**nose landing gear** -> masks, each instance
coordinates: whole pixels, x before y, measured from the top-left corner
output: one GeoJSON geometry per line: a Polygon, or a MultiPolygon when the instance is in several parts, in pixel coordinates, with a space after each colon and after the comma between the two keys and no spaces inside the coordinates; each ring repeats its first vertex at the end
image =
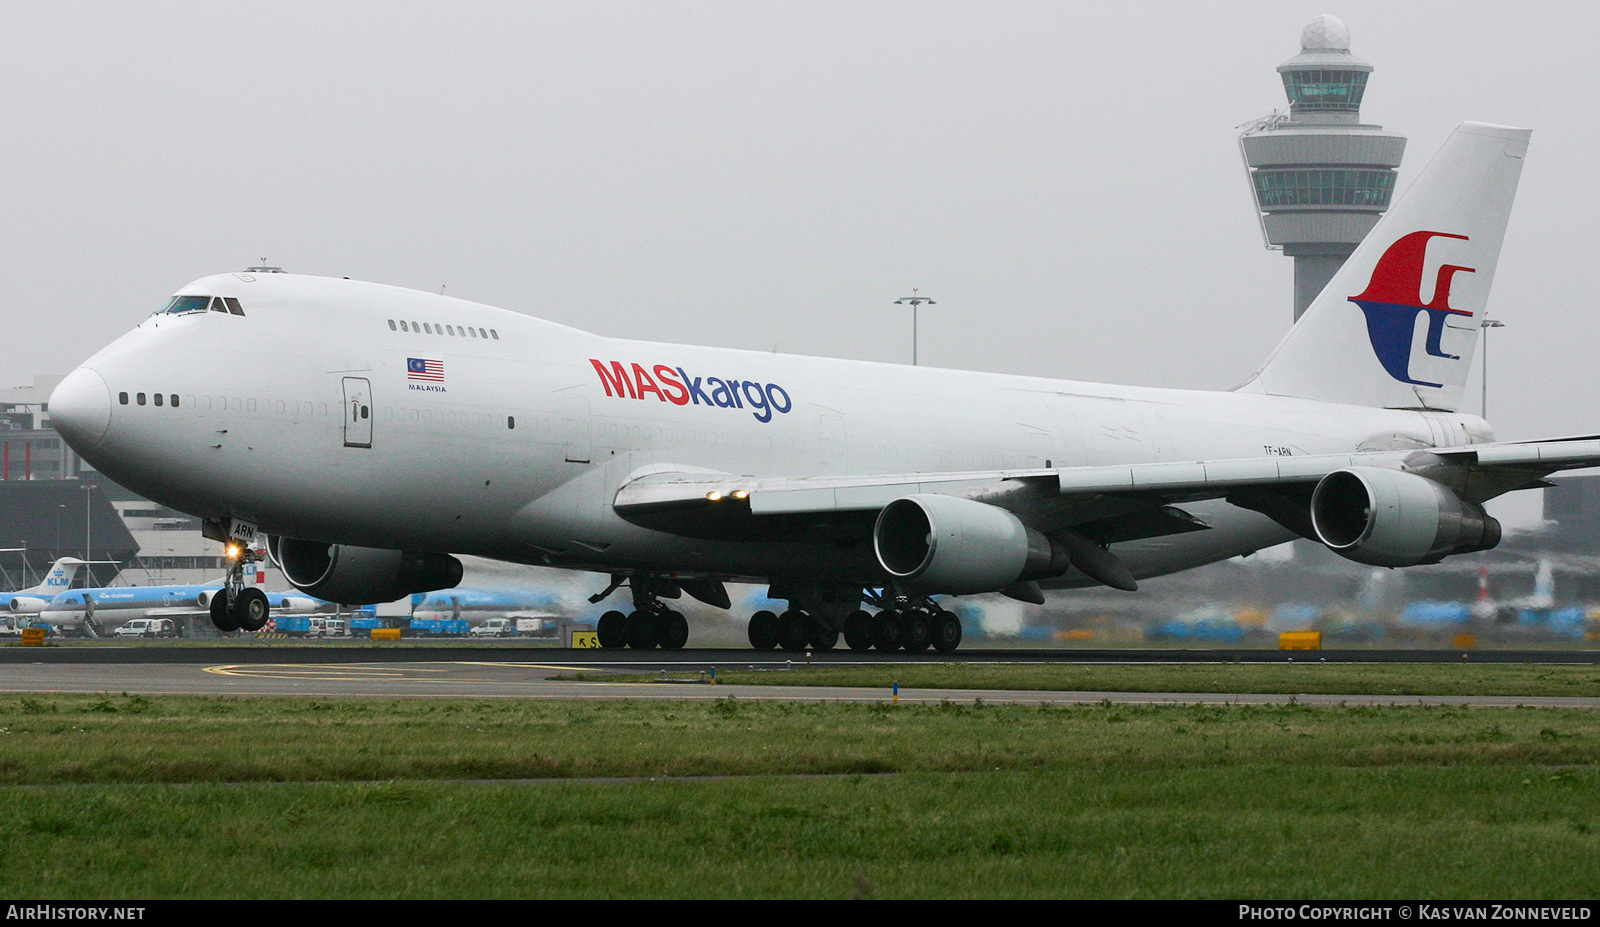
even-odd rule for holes
{"type": "Polygon", "coordinates": [[[215,627],[222,632],[241,631],[254,632],[262,630],[270,616],[270,604],[263,590],[244,585],[244,565],[260,561],[261,555],[255,550],[231,543],[227,546],[227,557],[230,563],[223,587],[215,593],[209,604],[210,617],[215,627]]]}

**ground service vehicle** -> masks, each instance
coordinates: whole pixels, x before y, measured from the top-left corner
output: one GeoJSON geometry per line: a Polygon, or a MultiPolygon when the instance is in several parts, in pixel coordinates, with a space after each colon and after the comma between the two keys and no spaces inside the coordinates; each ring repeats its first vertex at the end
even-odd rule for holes
{"type": "Polygon", "coordinates": [[[280,617],[273,620],[276,632],[293,636],[312,637],[318,638],[350,636],[346,621],[340,618],[302,615],[280,617]]]}
{"type": "Polygon", "coordinates": [[[116,639],[142,639],[175,638],[179,635],[173,619],[147,618],[136,618],[128,621],[114,630],[111,635],[116,639]]]}

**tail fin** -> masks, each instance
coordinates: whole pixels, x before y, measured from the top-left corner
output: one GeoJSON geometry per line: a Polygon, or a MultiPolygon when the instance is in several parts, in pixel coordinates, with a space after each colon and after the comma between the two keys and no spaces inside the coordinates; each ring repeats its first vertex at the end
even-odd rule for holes
{"type": "Polygon", "coordinates": [[[1460,404],[1531,131],[1469,122],[1460,124],[1407,191],[1370,232],[1256,374],[1239,390],[1379,407],[1455,411],[1460,404]]]}
{"type": "Polygon", "coordinates": [[[69,589],[78,571],[86,562],[79,558],[64,557],[56,560],[45,574],[41,582],[31,589],[20,591],[40,594],[49,597],[69,589]]]}

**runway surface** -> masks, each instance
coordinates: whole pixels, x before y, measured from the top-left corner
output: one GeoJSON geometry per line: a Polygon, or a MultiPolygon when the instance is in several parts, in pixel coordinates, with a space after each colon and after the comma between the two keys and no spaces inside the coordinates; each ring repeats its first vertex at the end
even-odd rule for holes
{"type": "MultiPolygon", "coordinates": [[[[100,693],[393,698],[710,699],[888,702],[896,697],[888,688],[723,685],[711,684],[715,669],[755,669],[781,673],[805,660],[804,656],[736,650],[661,652],[569,650],[522,647],[420,646],[184,646],[146,645],[0,649],[0,693],[100,693]],[[582,673],[637,672],[639,681],[595,682],[551,678],[582,673]],[[700,671],[707,682],[656,682],[662,672],[679,673],[700,671]]],[[[900,702],[1007,703],[1013,704],[1158,703],[1310,704],[1522,706],[1600,708],[1600,698],[1566,697],[1310,695],[1080,692],[901,688],[900,702]]],[[[1285,660],[1279,651],[970,651],[959,655],[962,662],[1220,662],[1285,660]]],[[[1535,652],[1470,652],[1468,659],[1498,662],[1595,663],[1600,654],[1592,651],[1535,652]]],[[[950,655],[925,656],[837,653],[812,654],[812,663],[891,664],[951,660],[950,655]]],[[[1461,661],[1461,651],[1388,651],[1389,659],[1371,660],[1376,651],[1362,651],[1363,662],[1422,662],[1418,656],[1433,653],[1432,662],[1461,661]]],[[[1355,662],[1331,652],[1298,652],[1300,661],[1355,662]]]]}
{"type": "Polygon", "coordinates": [[[694,670],[712,667],[778,667],[809,662],[820,665],[897,665],[909,663],[1286,663],[1303,662],[1352,663],[1430,663],[1470,661],[1488,663],[1600,664],[1600,649],[1499,650],[1375,649],[1302,651],[1267,649],[1049,649],[963,648],[953,653],[855,652],[844,649],[805,652],[757,651],[746,648],[711,648],[664,651],[569,649],[515,643],[453,642],[246,641],[228,640],[215,642],[78,642],[38,647],[0,646],[0,667],[10,664],[231,663],[365,663],[410,662],[559,663],[614,670],[694,670]]]}

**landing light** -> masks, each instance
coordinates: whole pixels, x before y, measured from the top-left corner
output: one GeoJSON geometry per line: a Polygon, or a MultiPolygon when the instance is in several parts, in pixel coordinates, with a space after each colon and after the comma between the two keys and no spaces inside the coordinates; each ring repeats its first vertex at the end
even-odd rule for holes
{"type": "Polygon", "coordinates": [[[230,544],[225,548],[225,554],[228,559],[237,559],[241,554],[241,549],[238,545],[230,544]]]}
{"type": "Polygon", "coordinates": [[[741,490],[736,490],[732,493],[732,497],[737,500],[744,500],[748,498],[749,494],[748,490],[739,489],[741,490]]]}
{"type": "Polygon", "coordinates": [[[723,494],[719,491],[709,491],[706,496],[707,500],[711,502],[717,502],[722,500],[723,494]]]}

